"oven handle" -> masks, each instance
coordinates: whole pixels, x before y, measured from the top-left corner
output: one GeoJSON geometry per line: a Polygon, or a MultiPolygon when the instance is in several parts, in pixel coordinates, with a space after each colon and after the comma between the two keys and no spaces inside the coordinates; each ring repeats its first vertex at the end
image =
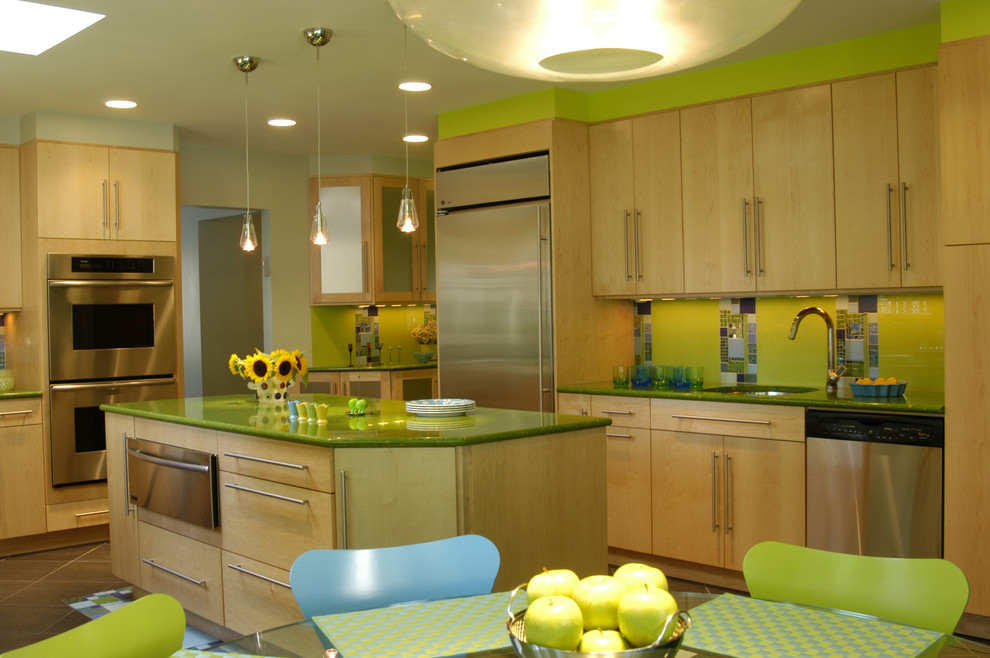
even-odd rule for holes
{"type": "Polygon", "coordinates": [[[48,283],[50,288],[65,287],[171,287],[175,284],[173,280],[139,280],[119,279],[117,280],[49,280],[48,283]]]}
{"type": "Polygon", "coordinates": [[[152,385],[166,385],[175,383],[175,377],[163,378],[132,380],[126,380],[106,382],[82,383],[52,384],[51,387],[52,391],[97,390],[102,389],[126,387],[134,387],[152,385]]]}
{"type": "Polygon", "coordinates": [[[166,459],[151,455],[132,448],[127,448],[128,453],[141,460],[161,466],[171,468],[204,473],[209,473],[211,469],[209,465],[203,465],[166,459]]]}

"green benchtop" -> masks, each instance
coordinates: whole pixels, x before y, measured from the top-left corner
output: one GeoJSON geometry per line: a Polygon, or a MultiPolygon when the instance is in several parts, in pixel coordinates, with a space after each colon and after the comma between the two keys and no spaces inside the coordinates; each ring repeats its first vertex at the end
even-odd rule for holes
{"type": "Polygon", "coordinates": [[[28,398],[34,398],[43,396],[41,390],[23,390],[15,389],[15,390],[0,392],[0,400],[5,399],[28,398]]]}
{"type": "Polygon", "coordinates": [[[100,405],[102,411],[223,431],[333,447],[433,447],[462,446],[593,428],[611,424],[610,419],[479,407],[462,416],[446,417],[418,417],[405,411],[405,401],[370,399],[364,416],[349,416],[348,397],[319,394],[299,394],[293,400],[328,404],[328,422],[321,424],[290,419],[285,405],[259,405],[251,395],[229,395],[100,405]]]}
{"type": "MultiPolygon", "coordinates": [[[[945,414],[944,392],[913,391],[909,385],[903,396],[891,398],[879,398],[854,396],[848,387],[841,385],[836,395],[830,397],[823,386],[812,392],[772,396],[755,396],[712,392],[701,390],[684,391],[656,390],[614,389],[610,381],[557,387],[558,393],[570,393],[629,397],[670,398],[714,402],[727,402],[753,404],[765,404],[900,413],[945,414]]],[[[705,383],[705,388],[719,387],[721,383],[705,383]]]]}

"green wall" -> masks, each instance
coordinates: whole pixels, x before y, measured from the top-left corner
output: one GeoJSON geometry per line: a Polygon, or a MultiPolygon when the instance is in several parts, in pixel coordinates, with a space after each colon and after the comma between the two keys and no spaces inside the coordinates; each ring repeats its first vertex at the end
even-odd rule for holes
{"type": "Polygon", "coordinates": [[[940,6],[941,16],[941,42],[948,42],[990,34],[990,3],[986,0],[943,0],[940,6]]]}
{"type": "MultiPolygon", "coordinates": [[[[310,365],[326,367],[340,367],[348,365],[347,344],[355,342],[355,308],[346,306],[312,306],[311,310],[313,351],[310,365]]],[[[419,346],[410,334],[411,328],[424,322],[424,307],[420,305],[398,305],[378,307],[379,340],[383,346],[382,357],[387,364],[388,347],[401,346],[401,363],[410,364],[414,362],[411,353],[419,350],[419,346]]],[[[399,363],[399,350],[392,350],[393,363],[399,363]]]]}

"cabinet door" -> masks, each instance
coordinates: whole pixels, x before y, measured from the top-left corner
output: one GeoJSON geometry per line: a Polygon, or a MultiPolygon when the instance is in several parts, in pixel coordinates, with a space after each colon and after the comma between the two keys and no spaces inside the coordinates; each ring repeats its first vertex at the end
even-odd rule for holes
{"type": "Polygon", "coordinates": [[[653,430],[652,435],[652,552],[659,556],[722,567],[722,535],[724,526],[722,444],[722,436],[660,430],[653,430]]]}
{"type": "Polygon", "coordinates": [[[0,401],[0,409],[5,415],[0,416],[0,539],[46,533],[46,513],[44,459],[44,444],[41,425],[40,398],[0,401]]]}
{"type": "Polygon", "coordinates": [[[324,177],[319,182],[315,177],[310,180],[310,218],[312,218],[319,199],[329,227],[329,242],[324,246],[311,246],[311,299],[314,304],[335,304],[368,303],[372,302],[372,218],[371,177],[324,177]]]}
{"type": "Polygon", "coordinates": [[[746,98],[681,110],[681,125],[685,293],[717,293],[756,290],[755,259],[755,233],[753,222],[752,112],[750,99],[746,98]]]}
{"type": "Polygon", "coordinates": [[[650,430],[624,427],[612,425],[606,429],[607,449],[607,534],[609,546],[648,554],[652,552],[651,443],[650,430]]]}
{"type": "Polygon", "coordinates": [[[0,310],[10,310],[19,309],[22,303],[20,210],[19,153],[16,147],[0,147],[0,232],[4,236],[0,243],[0,310]]]}
{"type": "Polygon", "coordinates": [[[436,301],[436,248],[435,239],[436,235],[435,226],[436,219],[435,204],[435,184],[433,180],[419,180],[417,184],[418,192],[415,200],[418,206],[420,228],[416,233],[419,249],[418,265],[419,285],[419,298],[423,301],[436,301]]]}
{"type": "Polygon", "coordinates": [[[805,544],[805,460],[804,443],[734,437],[723,437],[726,493],[724,568],[741,570],[744,556],[751,546],[764,540],[773,540],[800,545],[805,544]]]}
{"type": "Polygon", "coordinates": [[[633,119],[633,162],[635,197],[632,238],[632,265],[637,294],[646,296],[679,293],[684,292],[682,211],[681,204],[681,153],[679,112],[665,112],[633,119]]]}
{"type": "Polygon", "coordinates": [[[362,548],[396,545],[434,540],[458,534],[458,514],[455,452],[453,448],[355,448],[334,450],[334,460],[338,472],[337,493],[337,548],[362,548]]]}
{"type": "MultiPolygon", "coordinates": [[[[416,232],[404,233],[396,225],[400,203],[405,183],[405,179],[375,176],[373,181],[375,265],[374,280],[375,284],[374,300],[379,301],[413,301],[419,298],[419,266],[420,254],[418,233],[422,229],[423,217],[419,217],[422,226],[416,232]]],[[[415,192],[415,181],[411,181],[411,186],[415,192]]]]}
{"type": "Polygon", "coordinates": [[[223,591],[220,549],[148,523],[140,523],[141,584],[148,591],[168,594],[179,600],[183,608],[218,624],[223,624],[223,591]]]}
{"type": "Polygon", "coordinates": [[[941,286],[943,281],[942,251],[943,247],[940,192],[941,186],[940,167],[937,68],[933,66],[897,72],[896,76],[898,124],[898,159],[902,189],[900,201],[902,241],[901,268],[901,282],[903,286],[941,286]]]}
{"type": "Polygon", "coordinates": [[[757,218],[757,289],[763,291],[784,290],[835,289],[835,246],[833,166],[830,86],[821,85],[758,96],[752,99],[753,123],[754,177],[757,218]]]}
{"type": "Polygon", "coordinates": [[[177,208],[177,173],[176,156],[174,152],[111,148],[109,152],[110,174],[109,192],[111,196],[109,205],[111,209],[109,236],[115,239],[150,241],[176,241],[177,208]]]}
{"type": "Polygon", "coordinates": [[[594,295],[635,295],[636,285],[633,269],[633,246],[635,238],[633,163],[633,139],[632,120],[622,120],[589,127],[592,278],[592,291],[594,295]]]}
{"type": "Polygon", "coordinates": [[[310,371],[308,377],[308,382],[305,388],[302,392],[313,394],[318,393],[336,395],[343,395],[343,390],[341,386],[341,378],[339,372],[316,372],[310,371]]]}
{"type": "Polygon", "coordinates": [[[591,406],[591,396],[588,394],[558,393],[556,412],[560,414],[585,416],[590,414],[591,406]]]}
{"type": "Polygon", "coordinates": [[[898,193],[899,187],[896,85],[894,73],[837,82],[832,85],[835,176],[835,221],[837,286],[841,288],[898,287],[901,282],[901,260],[898,193]]]}
{"type": "Polygon", "coordinates": [[[109,206],[112,184],[109,178],[109,152],[106,147],[75,144],[37,142],[37,204],[38,238],[104,239],[110,237],[110,210],[109,206]]]}

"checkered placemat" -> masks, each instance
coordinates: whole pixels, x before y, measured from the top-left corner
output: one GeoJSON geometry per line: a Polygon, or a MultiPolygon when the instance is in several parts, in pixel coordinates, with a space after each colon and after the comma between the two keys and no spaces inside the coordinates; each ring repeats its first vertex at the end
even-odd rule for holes
{"type": "Polygon", "coordinates": [[[692,624],[683,641],[682,648],[716,653],[739,658],[779,658],[801,656],[845,658],[849,656],[895,658],[915,658],[942,637],[942,633],[854,615],[843,614],[786,603],[761,600],[729,594],[725,594],[690,610],[692,624]]]}
{"type": "MultiPolygon", "coordinates": [[[[379,609],[314,617],[313,620],[345,658],[405,657],[444,656],[509,646],[509,635],[506,627],[509,592],[501,592],[487,595],[408,604],[379,609]]],[[[526,606],[525,596],[516,598],[519,610],[526,606]]]]}

